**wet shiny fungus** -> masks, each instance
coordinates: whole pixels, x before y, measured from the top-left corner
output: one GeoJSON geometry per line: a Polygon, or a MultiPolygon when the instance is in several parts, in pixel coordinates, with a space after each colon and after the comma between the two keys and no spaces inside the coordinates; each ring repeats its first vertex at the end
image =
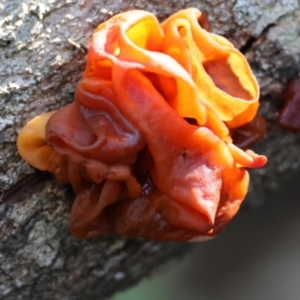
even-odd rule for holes
{"type": "Polygon", "coordinates": [[[248,190],[249,178],[246,168],[262,167],[266,162],[266,158],[232,143],[231,133],[240,131],[255,118],[259,102],[259,87],[244,56],[225,38],[207,31],[209,25],[206,16],[196,9],[191,8],[179,11],[160,24],[153,14],[137,10],[122,13],[99,25],[92,38],[85,71],[77,86],[74,102],[56,111],[40,115],[29,122],[20,132],[17,145],[21,156],[36,168],[52,172],[60,182],[70,182],[77,195],[72,208],[69,224],[72,234],[83,239],[111,233],[159,240],[200,241],[213,237],[231,220],[238,210],[248,190]]]}

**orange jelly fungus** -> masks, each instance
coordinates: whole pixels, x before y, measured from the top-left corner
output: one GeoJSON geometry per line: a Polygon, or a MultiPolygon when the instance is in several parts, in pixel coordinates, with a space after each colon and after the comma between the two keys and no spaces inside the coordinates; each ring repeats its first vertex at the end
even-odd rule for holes
{"type": "Polygon", "coordinates": [[[93,36],[87,59],[87,64],[82,80],[78,83],[74,102],[55,112],[46,113],[31,120],[19,133],[18,148],[22,157],[36,168],[53,172],[60,182],[70,182],[77,195],[72,208],[69,225],[72,234],[80,238],[89,238],[110,233],[130,236],[137,236],[157,240],[199,241],[211,238],[219,232],[237,212],[247,192],[249,177],[245,168],[262,167],[266,162],[266,157],[258,155],[250,150],[243,151],[232,143],[231,133],[252,120],[258,111],[259,87],[244,56],[223,37],[210,33],[202,27],[209,28],[207,20],[197,9],[191,8],[177,12],[160,25],[154,15],[144,11],[130,11],[115,16],[98,26],[93,36]]]}
{"type": "Polygon", "coordinates": [[[296,78],[290,82],[283,96],[284,96],[285,101],[286,101],[284,106],[280,113],[279,117],[277,121],[279,125],[296,133],[300,131],[300,78],[296,78]]]}

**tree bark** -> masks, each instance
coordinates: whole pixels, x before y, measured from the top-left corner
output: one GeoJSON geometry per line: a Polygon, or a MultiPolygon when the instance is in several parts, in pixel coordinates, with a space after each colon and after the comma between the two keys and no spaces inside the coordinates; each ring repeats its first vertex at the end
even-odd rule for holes
{"type": "Polygon", "coordinates": [[[283,104],[280,98],[280,94],[289,80],[300,73],[300,37],[299,33],[300,19],[299,0],[234,0],[227,1],[147,0],[56,0],[52,1],[40,0],[4,0],[0,6],[0,188],[2,192],[0,207],[0,299],[104,299],[114,292],[126,288],[187,250],[187,244],[173,243],[157,243],[145,240],[111,236],[82,241],[71,236],[67,229],[68,216],[74,195],[69,186],[59,185],[48,175],[34,170],[19,157],[16,148],[17,133],[27,121],[38,114],[59,108],[73,101],[75,87],[84,70],[86,51],[92,33],[96,26],[114,14],[131,9],[144,9],[156,14],[161,21],[177,10],[187,7],[196,7],[208,14],[214,32],[225,36],[246,55],[261,86],[261,100],[260,113],[268,121],[268,131],[263,141],[256,146],[256,151],[269,156],[266,168],[251,171],[251,185],[246,205],[253,207],[263,202],[270,193],[275,193],[280,185],[293,178],[293,171],[299,168],[299,149],[300,137],[278,127],[276,119],[283,104]]]}

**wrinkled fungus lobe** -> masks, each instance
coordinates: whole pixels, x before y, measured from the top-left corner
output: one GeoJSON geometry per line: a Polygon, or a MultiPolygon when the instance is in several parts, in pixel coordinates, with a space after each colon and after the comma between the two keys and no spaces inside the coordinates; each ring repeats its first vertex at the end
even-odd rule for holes
{"type": "Polygon", "coordinates": [[[300,78],[296,78],[290,82],[283,96],[284,96],[285,104],[279,115],[278,120],[278,124],[287,129],[292,131],[296,133],[300,131],[300,78]]]}
{"type": "Polygon", "coordinates": [[[60,183],[70,182],[77,195],[72,208],[69,224],[71,232],[79,238],[88,238],[111,233],[132,236],[139,236],[157,240],[199,241],[211,238],[219,232],[236,213],[247,192],[249,178],[245,168],[262,167],[267,159],[249,150],[243,151],[232,142],[231,134],[252,120],[257,113],[259,92],[258,85],[243,55],[225,38],[208,32],[209,25],[205,16],[195,9],[191,8],[177,12],[160,25],[154,15],[144,11],[130,11],[115,16],[98,26],[93,36],[87,59],[87,64],[82,80],[78,83],[74,102],[57,111],[40,115],[28,123],[19,134],[18,147],[21,156],[37,169],[52,171],[60,183]]]}

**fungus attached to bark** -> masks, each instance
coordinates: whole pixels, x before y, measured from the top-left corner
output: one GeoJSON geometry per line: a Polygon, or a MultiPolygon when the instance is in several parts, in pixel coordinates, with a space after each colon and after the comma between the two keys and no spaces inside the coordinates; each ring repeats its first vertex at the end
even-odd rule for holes
{"type": "Polygon", "coordinates": [[[236,132],[255,117],[258,108],[259,88],[246,60],[225,38],[208,32],[201,25],[209,28],[207,20],[197,9],[190,8],[178,12],[160,25],[154,15],[144,11],[130,11],[115,16],[98,26],[93,36],[87,59],[87,65],[82,79],[77,86],[74,102],[53,113],[41,115],[28,123],[19,134],[18,147],[21,156],[36,168],[53,172],[60,182],[70,181],[77,194],[70,216],[70,230],[78,238],[87,238],[111,233],[131,236],[139,236],[157,240],[198,241],[210,238],[217,234],[237,212],[247,192],[249,178],[245,168],[262,167],[267,159],[249,150],[245,151],[234,145],[230,133],[236,132]]]}

